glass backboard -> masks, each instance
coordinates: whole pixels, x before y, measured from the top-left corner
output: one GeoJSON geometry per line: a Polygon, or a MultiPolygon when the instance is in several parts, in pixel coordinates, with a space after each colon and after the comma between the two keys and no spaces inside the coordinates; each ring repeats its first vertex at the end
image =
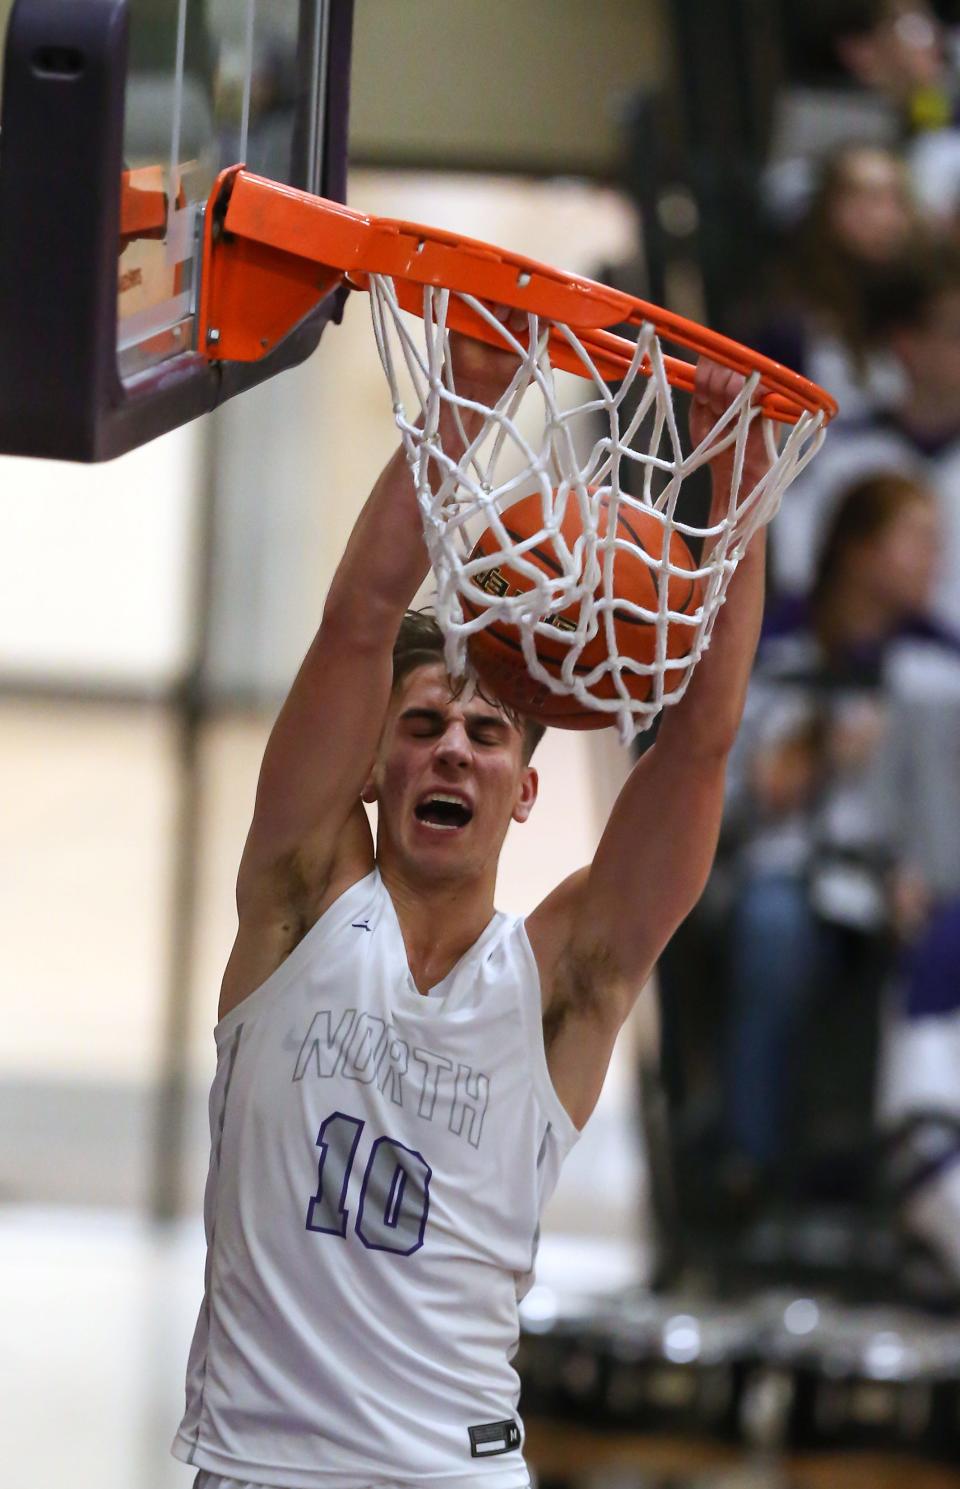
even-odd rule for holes
{"type": "Polygon", "coordinates": [[[7,30],[0,157],[0,290],[5,306],[14,295],[18,311],[0,326],[0,450],[81,459],[109,458],[215,406],[220,400],[308,355],[338,304],[332,296],[259,368],[209,364],[196,347],[196,310],[200,273],[201,213],[219,170],[241,161],[259,174],[327,196],[344,198],[351,0],[15,0],[7,30]]]}

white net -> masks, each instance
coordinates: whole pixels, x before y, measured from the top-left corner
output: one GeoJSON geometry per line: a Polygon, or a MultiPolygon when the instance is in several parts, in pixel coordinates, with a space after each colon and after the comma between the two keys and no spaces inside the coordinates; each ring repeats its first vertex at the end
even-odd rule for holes
{"type": "Polygon", "coordinates": [[[626,743],[667,705],[678,703],[709,640],[732,574],[756,529],[774,516],[785,489],[816,452],[823,438],[823,415],[804,412],[793,427],[775,424],[751,401],[760,380],[756,372],[695,449],[681,431],[657,331],[645,322],[620,380],[608,383],[587,343],[568,327],[528,314],[526,346],[480,300],[445,289],[423,288],[423,326],[402,312],[392,278],[371,274],[369,284],[375,334],[422,513],[426,543],[436,581],[436,614],[447,640],[447,667],[453,677],[467,673],[470,637],[493,626],[519,643],[527,671],[543,690],[605,715],[626,743]],[[519,359],[516,374],[493,406],[480,405],[457,391],[447,315],[457,298],[519,359]],[[701,524],[692,519],[680,497],[685,478],[726,449],[733,455],[730,489],[701,524]],[[762,418],[770,468],[751,489],[741,489],[747,435],[755,418],[762,418]],[[550,335],[576,357],[580,402],[568,407],[550,352],[550,335]],[[642,562],[650,578],[631,599],[615,589],[615,558],[626,551],[642,562]],[[539,497],[538,524],[514,535],[503,514],[531,493],[539,497]],[[462,418],[466,410],[483,416],[479,432],[469,439],[462,418]],[[678,605],[679,588],[688,602],[693,578],[695,604],[678,605]],[[474,551],[484,529],[483,552],[474,551]]]}

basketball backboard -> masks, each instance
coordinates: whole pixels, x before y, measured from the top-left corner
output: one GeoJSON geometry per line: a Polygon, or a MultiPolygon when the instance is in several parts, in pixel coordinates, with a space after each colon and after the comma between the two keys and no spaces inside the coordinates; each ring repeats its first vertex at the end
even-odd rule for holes
{"type": "Polygon", "coordinates": [[[332,295],[257,366],[211,362],[195,349],[203,205],[220,169],[239,161],[279,182],[343,200],[352,0],[15,0],[6,31],[0,150],[0,452],[83,460],[107,459],[212,409],[225,398],[305,358],[342,302],[332,295]]]}

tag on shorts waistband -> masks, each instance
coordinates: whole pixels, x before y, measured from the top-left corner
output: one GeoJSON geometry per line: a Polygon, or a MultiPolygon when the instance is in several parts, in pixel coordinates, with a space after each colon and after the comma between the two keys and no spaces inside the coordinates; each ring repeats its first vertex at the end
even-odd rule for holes
{"type": "Polygon", "coordinates": [[[504,1421],[468,1427],[468,1431],[471,1444],[471,1456],[475,1458],[491,1456],[517,1450],[521,1445],[521,1433],[519,1425],[516,1421],[509,1419],[504,1421]]]}

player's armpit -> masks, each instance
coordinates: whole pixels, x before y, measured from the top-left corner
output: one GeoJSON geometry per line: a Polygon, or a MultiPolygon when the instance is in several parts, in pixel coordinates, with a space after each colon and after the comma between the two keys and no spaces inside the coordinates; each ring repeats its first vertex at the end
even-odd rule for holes
{"type": "Polygon", "coordinates": [[[219,1012],[221,1018],[264,982],[281,965],[332,903],[374,868],[374,848],[371,829],[361,802],[357,801],[341,831],[332,863],[327,863],[325,843],[314,844],[308,836],[297,847],[265,868],[245,852],[238,879],[237,896],[239,927],[221,985],[219,1012]]]}
{"type": "Polygon", "coordinates": [[[527,920],[527,930],[541,975],[548,1067],[561,1100],[575,1122],[585,1121],[597,1100],[616,1038],[670,936],[701,895],[714,855],[723,803],[725,759],[721,751],[705,756],[660,750],[659,744],[638,762],[619,796],[591,866],[569,877],[527,920]]]}
{"type": "Polygon", "coordinates": [[[543,1026],[548,1068],[557,1094],[574,1123],[581,1128],[595,1107],[619,1031],[633,1008],[670,936],[701,895],[714,855],[722,807],[724,770],[722,760],[701,761],[692,773],[661,758],[658,771],[652,750],[635,768],[616,805],[592,866],[573,876],[528,919],[527,927],[543,985],[543,1026]]]}
{"type": "Polygon", "coordinates": [[[238,872],[236,900],[239,920],[263,925],[279,916],[302,924],[308,930],[329,901],[331,886],[342,881],[354,882],[372,869],[374,858],[373,838],[364,807],[358,796],[341,826],[331,853],[326,830],[304,831],[287,851],[265,855],[256,840],[256,823],[251,828],[238,872]]]}
{"type": "Polygon", "coordinates": [[[607,948],[601,944],[591,947],[569,943],[554,965],[549,999],[543,1017],[543,1035],[548,1069],[555,1091],[574,1124],[582,1129],[597,1104],[616,1039],[640,989],[626,984],[607,948]]]}
{"type": "Polygon", "coordinates": [[[640,988],[626,984],[608,946],[602,941],[590,942],[576,931],[583,923],[583,901],[591,870],[585,867],[565,879],[526,920],[526,929],[538,966],[542,990],[543,1036],[548,1068],[556,1093],[576,1126],[582,1128],[596,1104],[617,1036],[640,988]]]}
{"type": "MultiPolygon", "coordinates": [[[[702,888],[703,865],[695,852],[674,865],[669,852],[640,851],[638,844],[657,841],[652,818],[661,816],[669,827],[671,812],[655,796],[667,783],[643,780],[644,764],[641,760],[620,796],[593,864],[566,878],[525,921],[541,980],[544,1041],[549,1072],[559,1098],[576,1126],[582,1127],[596,1105],[618,1034],[649,978],[661,949],[702,888]],[[639,801],[650,814],[645,822],[635,815],[639,801]],[[625,861],[618,858],[621,845],[626,849],[625,861]]],[[[702,841],[697,842],[702,858],[706,861],[702,841]]]]}
{"type": "Polygon", "coordinates": [[[584,867],[570,875],[555,888],[526,919],[525,926],[537,964],[541,986],[541,998],[544,1020],[548,1015],[553,997],[556,970],[569,945],[571,928],[589,873],[589,867],[584,867]]]}

